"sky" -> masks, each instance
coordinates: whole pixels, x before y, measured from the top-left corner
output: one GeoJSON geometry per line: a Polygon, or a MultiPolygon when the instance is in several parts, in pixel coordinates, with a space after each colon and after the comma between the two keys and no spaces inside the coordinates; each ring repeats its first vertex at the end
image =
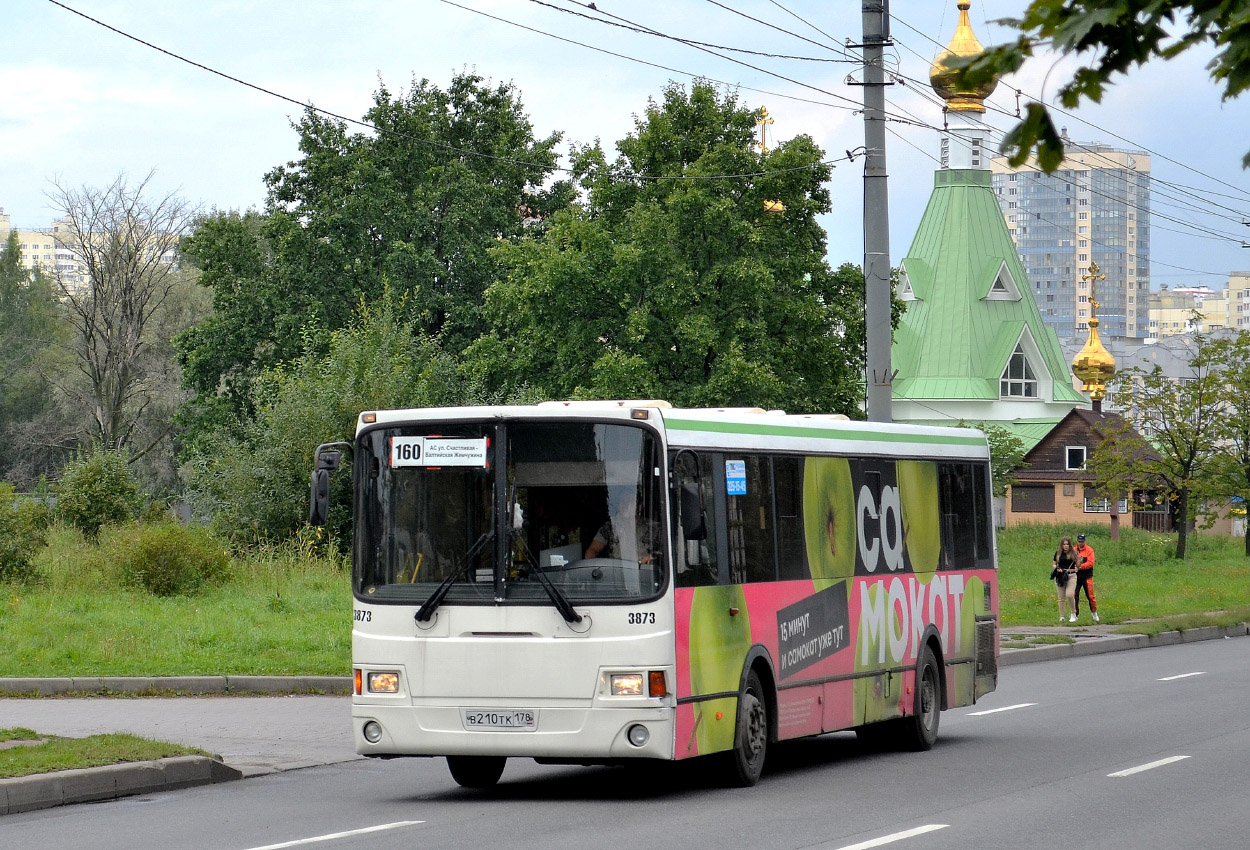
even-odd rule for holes
{"type": "MultiPolygon", "coordinates": [[[[152,173],[152,192],[175,193],[207,210],[262,208],[266,172],[299,156],[293,127],[304,103],[359,120],[382,81],[394,93],[423,78],[444,89],[455,73],[467,70],[515,86],[539,138],[560,131],[566,143],[615,142],[634,130],[634,120],[671,80],[686,84],[697,75],[734,87],[745,104],[766,107],[774,120],[768,143],[808,134],[837,162],[830,185],[834,210],[824,218],[830,263],[862,262],[863,158],[846,161],[846,153],[863,145],[862,88],[847,82],[862,77],[845,45],[861,41],[860,2],[850,0],[594,0],[599,14],[574,0],[89,0],[3,0],[5,35],[0,61],[0,206],[17,228],[47,228],[57,213],[48,197],[53,180],[68,188],[106,186],[122,173],[133,183],[152,173]],[[771,55],[710,51],[604,24],[604,12],[674,37],[771,55]],[[289,99],[282,99],[174,58],[171,53],[289,99]]],[[[1054,117],[1074,141],[1106,143],[1151,153],[1153,185],[1152,286],[1223,285],[1229,271],[1250,269],[1250,175],[1240,164],[1250,145],[1250,96],[1224,103],[1204,66],[1211,56],[1192,52],[1169,62],[1156,61],[1118,82],[1101,103],[1054,117]]],[[[931,190],[943,115],[927,82],[931,61],[952,36],[959,16],[954,0],[892,0],[892,66],[900,83],[887,88],[888,143],[891,260],[896,264],[907,252],[931,190]]],[[[1014,123],[1017,95],[1049,102],[1071,71],[1072,61],[1040,56],[1000,85],[990,100],[987,124],[1004,131],[1014,123]]],[[[1026,0],[972,0],[972,27],[985,46],[1006,41],[1012,31],[992,22],[1021,14],[1026,0]]]]}

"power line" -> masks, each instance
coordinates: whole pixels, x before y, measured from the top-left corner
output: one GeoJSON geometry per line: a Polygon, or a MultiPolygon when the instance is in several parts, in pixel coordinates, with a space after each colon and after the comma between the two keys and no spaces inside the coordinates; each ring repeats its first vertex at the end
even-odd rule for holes
{"type": "Polygon", "coordinates": [[[710,3],[730,13],[754,22],[768,28],[790,36],[812,45],[828,50],[851,60],[862,65],[862,58],[846,52],[840,48],[835,48],[808,38],[781,27],[732,8],[716,0],[706,0],[710,3]]]}
{"type": "MultiPolygon", "coordinates": [[[[248,88],[319,114],[386,135],[469,157],[572,174],[573,170],[553,164],[538,163],[466,149],[396,131],[299,101],[291,97],[236,77],[168,50],[108,24],[56,0],[47,1],[90,22],[169,57],[248,88]]],[[[763,177],[833,165],[851,159],[849,155],[802,166],[738,174],[696,175],[632,175],[635,179],[655,181],[704,181],[763,177]]],[[[835,104],[820,104],[830,106],[835,104]]]]}
{"type": "Polygon", "coordinates": [[[858,103],[853,107],[741,85],[717,79],[704,74],[696,73],[670,67],[574,40],[532,27],[448,0],[439,0],[439,2],[530,32],[590,50],[694,79],[703,79],[719,85],[799,102],[839,109],[853,110],[858,108],[858,103]]]}
{"type": "MultiPolygon", "coordinates": [[[[789,77],[732,57],[723,55],[708,47],[702,46],[698,43],[687,41],[644,26],[622,17],[596,9],[600,15],[626,23],[634,27],[641,27],[646,33],[658,37],[678,41],[696,49],[730,62],[816,92],[850,103],[854,109],[859,109],[862,105],[853,99],[789,77]]],[[[594,6],[578,3],[574,0],[565,1],[581,5],[587,8],[594,6]]],[[[610,25],[611,21],[589,18],[610,25]]],[[[708,0],[719,6],[723,5],[712,0],[708,0]]],[[[449,4],[450,0],[441,0],[449,4]]]]}
{"type": "MultiPolygon", "coordinates": [[[[528,0],[536,5],[543,6],[559,12],[583,19],[616,27],[638,34],[657,36],[691,46],[702,47],[768,58],[821,63],[861,64],[859,59],[834,59],[774,53],[734,47],[699,41],[666,34],[643,26],[630,23],[614,15],[608,15],[617,20],[608,20],[570,9],[565,9],[543,0],[528,0]]],[[[607,16],[593,3],[581,3],[574,0],[565,0],[575,5],[607,16]]]]}
{"type": "MultiPolygon", "coordinates": [[[[1155,151],[1113,132],[1056,105],[1052,104],[1047,108],[1078,121],[1093,129],[1111,136],[1126,144],[1136,147],[1186,170],[1240,193],[1243,197],[1250,197],[1250,193],[1243,189],[1161,153],[1155,151]]],[[[896,15],[892,15],[892,20],[906,27],[932,42],[940,49],[946,49],[940,43],[896,15]]],[[[1006,114],[1010,115],[1014,113],[995,107],[1006,114]]],[[[1041,102],[1040,98],[1032,97],[1034,101],[1041,102]]]]}

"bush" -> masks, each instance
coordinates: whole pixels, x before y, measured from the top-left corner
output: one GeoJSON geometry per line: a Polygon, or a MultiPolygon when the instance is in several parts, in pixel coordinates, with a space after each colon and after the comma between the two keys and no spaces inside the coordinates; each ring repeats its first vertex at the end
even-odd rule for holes
{"type": "Polygon", "coordinates": [[[34,556],[46,543],[49,512],[41,502],[16,494],[13,485],[0,481],[0,581],[28,581],[32,576],[31,563],[34,556]]]}
{"type": "Polygon", "coordinates": [[[159,596],[191,595],[206,585],[222,582],[228,574],[230,559],[225,546],[205,528],[166,522],[150,525],[119,529],[106,544],[124,583],[159,596]]]}
{"type": "Polygon", "coordinates": [[[97,446],[87,455],[80,453],[64,468],[61,481],[57,489],[57,513],[66,522],[78,528],[90,539],[96,540],[102,526],[125,522],[134,518],[142,506],[143,498],[136,480],[131,473],[126,452],[109,451],[97,446]]]}

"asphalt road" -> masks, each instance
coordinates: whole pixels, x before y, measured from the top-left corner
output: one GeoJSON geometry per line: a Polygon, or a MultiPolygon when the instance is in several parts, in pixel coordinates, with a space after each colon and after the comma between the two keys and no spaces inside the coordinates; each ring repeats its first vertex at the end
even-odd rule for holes
{"type": "Polygon", "coordinates": [[[906,850],[1086,847],[1132,850],[1245,848],[1250,829],[1250,810],[1245,791],[1250,742],[1250,638],[1233,638],[1004,668],[999,689],[976,706],[943,713],[939,746],[924,755],[865,751],[852,735],[839,734],[775,749],[762,784],[752,789],[719,788],[717,771],[708,764],[684,764],[657,771],[540,766],[528,761],[510,761],[500,786],[488,794],[456,788],[441,760],[352,761],[175,792],[12,815],[0,819],[0,847],[118,850],[253,850],[308,846],[338,850],[409,848],[568,848],[675,845],[685,850],[744,848],[839,850],[884,846],[906,850]]]}

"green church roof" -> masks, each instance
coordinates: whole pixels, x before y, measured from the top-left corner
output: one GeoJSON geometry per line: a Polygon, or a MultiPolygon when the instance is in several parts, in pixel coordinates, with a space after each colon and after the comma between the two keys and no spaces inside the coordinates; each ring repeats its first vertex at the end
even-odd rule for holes
{"type": "Polygon", "coordinates": [[[1018,343],[1029,361],[1039,380],[1048,377],[1054,402],[1084,405],[1088,401],[1072,387],[1072,378],[1054,330],[1044,324],[991,185],[991,172],[974,169],[949,169],[936,171],[934,188],[911,247],[902,262],[905,279],[901,292],[914,294],[899,325],[890,359],[898,371],[892,390],[896,399],[960,399],[987,401],[1000,399],[1000,379],[1018,343]]]}

